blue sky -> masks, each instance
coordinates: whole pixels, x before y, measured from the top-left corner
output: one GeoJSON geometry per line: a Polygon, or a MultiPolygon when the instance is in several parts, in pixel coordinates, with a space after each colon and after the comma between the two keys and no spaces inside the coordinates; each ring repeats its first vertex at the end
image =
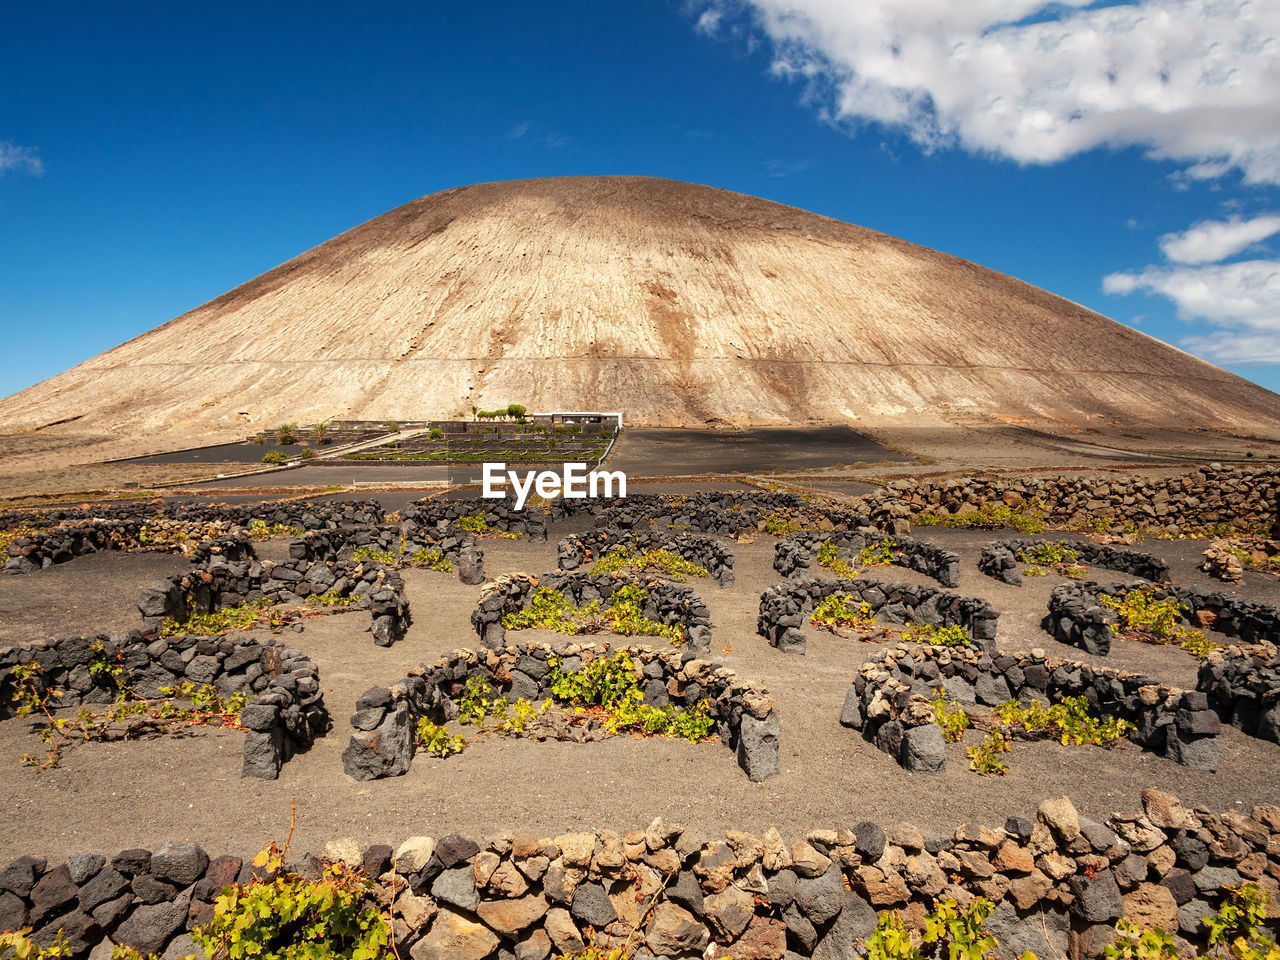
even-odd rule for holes
{"type": "Polygon", "coordinates": [[[423,194],[466,183],[539,176],[620,173],[666,176],[754,194],[904,237],[1016,276],[1197,353],[1276,391],[1280,387],[1280,5],[1268,0],[1149,0],[1131,3],[919,0],[754,0],[436,4],[54,3],[10,7],[0,45],[0,306],[8,349],[0,357],[0,395],[15,392],[184,312],[352,226],[423,194]]]}

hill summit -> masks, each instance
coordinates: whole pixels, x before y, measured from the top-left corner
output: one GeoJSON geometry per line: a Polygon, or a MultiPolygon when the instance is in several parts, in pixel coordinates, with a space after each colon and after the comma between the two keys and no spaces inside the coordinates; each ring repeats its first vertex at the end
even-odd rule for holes
{"type": "Polygon", "coordinates": [[[959,414],[992,416],[1068,428],[1123,423],[1271,432],[1280,416],[1280,397],[1159,341],[1018,280],[891,236],[749,196],[671,180],[613,176],[510,181],[455,188],[416,200],[356,227],[162,326],[0,402],[4,429],[49,427],[87,431],[242,435],[252,428],[327,418],[419,419],[516,402],[543,409],[617,409],[633,424],[803,424],[812,420],[935,425],[959,414]]]}

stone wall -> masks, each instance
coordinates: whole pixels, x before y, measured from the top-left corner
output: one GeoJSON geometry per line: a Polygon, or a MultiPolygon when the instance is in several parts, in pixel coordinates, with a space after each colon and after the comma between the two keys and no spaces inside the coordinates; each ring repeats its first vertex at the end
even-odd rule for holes
{"type": "Polygon", "coordinates": [[[1280,661],[1275,644],[1267,643],[1242,647],[1234,646],[1210,652],[1200,666],[1197,688],[1207,695],[1210,706],[1216,711],[1223,722],[1229,723],[1248,734],[1268,741],[1280,743],[1280,661]]]}
{"type": "Polygon", "coordinates": [[[983,574],[1011,585],[1022,586],[1021,569],[1029,563],[1019,559],[1019,554],[1033,549],[1041,543],[1059,543],[1078,554],[1078,564],[1106,568],[1155,582],[1168,579],[1169,563],[1151,554],[1087,541],[1052,541],[1040,539],[1011,539],[993,542],[983,547],[977,567],[983,574]]]}
{"type": "Polygon", "coordinates": [[[341,562],[351,561],[357,550],[364,548],[406,559],[423,550],[438,552],[447,558],[463,584],[476,585],[484,582],[483,555],[473,534],[450,525],[441,530],[407,520],[400,523],[343,527],[332,530],[310,531],[290,542],[290,557],[296,559],[341,562]]]}
{"type": "Polygon", "coordinates": [[[1035,500],[1047,509],[1046,520],[1057,526],[1071,526],[1106,517],[1169,533],[1186,533],[1230,525],[1243,529],[1256,528],[1265,532],[1276,525],[1280,494],[1280,466],[1229,467],[1213,464],[1185,475],[1162,477],[1108,475],[1080,476],[949,477],[893,480],[883,490],[861,499],[865,509],[874,514],[885,512],[911,517],[924,513],[947,517],[975,512],[981,505],[1002,502],[1016,508],[1035,500]]]}
{"type": "Polygon", "coordinates": [[[552,572],[535,577],[527,574],[504,575],[484,585],[479,605],[470,617],[483,646],[499,650],[506,642],[506,630],[501,621],[505,615],[519,612],[529,605],[539,587],[561,592],[577,607],[598,599],[603,607],[607,607],[614,590],[622,586],[637,585],[646,591],[648,598],[643,612],[645,616],[662,624],[684,627],[684,643],[690,651],[705,653],[710,650],[711,626],[708,610],[701,598],[688,586],[654,577],[638,577],[604,574],[552,572]]]}
{"type": "Polygon", "coordinates": [[[180,552],[189,544],[172,539],[158,546],[148,543],[142,536],[144,528],[173,533],[175,529],[204,538],[207,531],[219,537],[258,519],[270,526],[290,526],[310,530],[334,530],[344,526],[377,524],[383,520],[382,508],[376,501],[316,502],[302,500],[240,505],[207,504],[193,505],[167,505],[162,502],[132,503],[85,510],[61,510],[38,514],[5,514],[4,523],[12,528],[31,526],[32,532],[12,538],[4,571],[13,574],[24,574],[104,550],[129,550],[164,549],[180,552]]]}
{"type": "Polygon", "coordinates": [[[846,579],[801,577],[770,586],[761,594],[758,618],[758,633],[783,652],[804,654],[807,637],[802,628],[809,614],[824,598],[837,593],[849,593],[856,602],[867,601],[878,620],[896,624],[912,622],[937,626],[962,625],[977,644],[993,649],[999,614],[988,602],[978,597],[967,597],[921,585],[884,582],[868,578],[846,579]]]}
{"type": "Polygon", "coordinates": [[[143,631],[155,638],[167,617],[184,624],[192,614],[210,613],[263,599],[272,604],[298,604],[313,596],[327,595],[354,599],[342,605],[316,607],[327,612],[344,613],[368,609],[372,619],[371,630],[375,644],[386,647],[403,638],[412,621],[403,579],[397,570],[372,561],[331,561],[294,559],[281,563],[257,560],[250,543],[240,536],[213,541],[198,557],[205,562],[184,575],[175,575],[149,585],[142,592],[138,605],[143,621],[143,631]]]}
{"type": "Polygon", "coordinates": [[[1105,585],[1087,581],[1058,585],[1051,593],[1048,615],[1042,621],[1042,627],[1060,643],[1077,646],[1095,655],[1107,655],[1115,632],[1111,628],[1118,620],[1117,615],[1098,601],[1099,596],[1121,598],[1132,589],[1150,589],[1157,600],[1174,599],[1185,605],[1184,622],[1199,627],[1209,628],[1247,643],[1267,641],[1280,637],[1280,609],[1243,598],[1219,592],[1164,583],[1152,586],[1138,582],[1105,585]]]}
{"type": "Polygon", "coordinates": [[[528,506],[523,510],[518,511],[504,499],[460,498],[459,499],[427,498],[411,502],[401,512],[404,519],[411,520],[428,527],[456,523],[460,517],[481,515],[488,526],[495,530],[523,535],[531,542],[547,542],[547,514],[539,508],[528,506]]]}
{"type": "MultiPolygon", "coordinates": [[[[1153,788],[1142,793],[1141,806],[1096,822],[1081,815],[1067,797],[1045,800],[1031,818],[1014,815],[998,826],[963,825],[941,834],[906,823],[848,822],[788,842],[774,827],[758,836],[735,830],[705,838],[661,818],[630,832],[597,831],[542,837],[517,832],[475,841],[455,834],[411,837],[396,846],[336,840],[287,867],[303,876],[318,877],[325,863],[340,862],[377,880],[370,901],[391,910],[398,955],[415,960],[502,957],[536,960],[589,947],[615,948],[627,941],[656,958],[714,955],[752,960],[783,960],[784,956],[851,958],[876,925],[877,911],[898,910],[909,929],[918,927],[935,899],[990,898],[997,907],[985,924],[1006,958],[1030,949],[1040,957],[1098,958],[1111,940],[1114,922],[1123,917],[1170,932],[1184,957],[1204,951],[1208,932],[1201,919],[1224,903],[1229,885],[1254,882],[1280,902],[1280,807],[1263,806],[1215,815],[1153,788]]],[[[211,857],[192,843],[167,843],[153,849],[131,849],[112,857],[77,852],[58,865],[36,856],[19,857],[0,871],[0,929],[33,926],[36,943],[46,944],[62,928],[77,958],[108,938],[145,950],[174,955],[196,951],[185,932],[208,921],[223,885],[248,882],[264,873],[235,856],[211,857]]]]}
{"type": "Polygon", "coordinates": [[[481,677],[504,697],[538,702],[552,697],[550,657],[560,656],[565,672],[575,672],[594,659],[626,651],[635,662],[643,685],[645,702],[654,708],[672,704],[689,708],[705,699],[720,741],[734,751],[739,764],[753,782],[779,773],[779,722],[767,691],[738,679],[733,670],[695,657],[691,652],[658,651],[646,646],[570,642],[553,645],[532,643],[498,649],[461,650],[415,670],[391,687],[374,687],[361,696],[351,722],[355,731],[343,755],[344,768],[351,777],[364,780],[405,774],[415,752],[414,733],[419,717],[443,724],[459,715],[455,700],[464,693],[468,678],[481,677]]]}
{"type": "Polygon", "coordinates": [[[815,558],[822,545],[827,542],[834,543],[842,558],[847,560],[865,548],[888,544],[897,551],[898,557],[893,564],[925,574],[946,587],[958,587],[960,559],[958,555],[935,544],[908,536],[890,536],[867,529],[854,532],[836,531],[804,531],[779,539],[775,546],[774,569],[786,578],[801,573],[817,574],[815,558]]]}
{"type": "Polygon", "coordinates": [[[1127,720],[1137,726],[1128,739],[1145,749],[1194,769],[1215,771],[1219,760],[1218,733],[1221,725],[1205,694],[1156,683],[1148,677],[1045,656],[1042,651],[998,656],[978,649],[900,645],[864,661],[849,691],[840,718],[841,725],[861,731],[864,738],[914,772],[938,773],[945,768],[945,746],[931,706],[935,688],[943,687],[948,698],[966,704],[993,706],[1012,700],[1037,700],[1054,704],[1066,697],[1084,696],[1096,714],[1127,720]]]}
{"type": "Polygon", "coordinates": [[[251,697],[240,718],[245,730],[243,776],[275,779],[284,761],[306,748],[331,725],[320,688],[318,668],[304,654],[273,641],[238,640],[222,637],[178,636],[150,641],[135,634],[121,637],[66,637],[45,643],[22,644],[0,651],[0,719],[14,716],[12,669],[15,664],[40,663],[46,688],[60,690],[59,708],[113,703],[124,686],[142,698],[162,697],[161,688],[187,682],[212,685],[224,696],[246,691],[251,697]],[[118,680],[109,672],[89,669],[96,657],[123,669],[118,680]]]}
{"type": "Polygon", "coordinates": [[[634,527],[628,530],[601,528],[562,538],[558,544],[558,565],[562,571],[574,571],[587,562],[594,562],[616,547],[625,547],[637,552],[661,549],[705,568],[723,589],[734,584],[733,568],[734,554],[732,547],[717,538],[691,533],[668,533],[642,527],[634,527]]]}
{"type": "Polygon", "coordinates": [[[163,519],[186,522],[212,523],[222,522],[243,527],[253,520],[260,520],[270,525],[287,525],[313,529],[348,524],[381,523],[384,518],[383,509],[376,499],[331,501],[301,498],[232,505],[206,502],[168,502],[158,500],[97,504],[90,507],[56,507],[45,510],[7,511],[0,513],[0,527],[11,529],[22,527],[45,528],[101,521],[135,521],[148,522],[163,519]]]}

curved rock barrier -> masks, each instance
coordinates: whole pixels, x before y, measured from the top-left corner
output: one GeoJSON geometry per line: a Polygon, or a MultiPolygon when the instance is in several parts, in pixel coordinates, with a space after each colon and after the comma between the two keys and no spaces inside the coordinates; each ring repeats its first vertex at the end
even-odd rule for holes
{"type": "Polygon", "coordinates": [[[1013,700],[1037,700],[1054,704],[1067,697],[1084,696],[1094,712],[1132,722],[1137,729],[1128,738],[1142,748],[1194,769],[1216,771],[1219,758],[1219,719],[1204,693],[1156,683],[1148,677],[1045,656],[1042,651],[998,656],[973,648],[945,648],[900,644],[863,662],[850,688],[840,716],[841,725],[861,731],[866,740],[913,772],[937,773],[945,769],[945,745],[932,708],[933,691],[941,686],[950,700],[994,706],[1013,700]]]}
{"type": "MultiPolygon", "coordinates": [[[[984,929],[999,940],[1001,956],[1101,957],[1121,917],[1171,933],[1184,956],[1202,952],[1209,934],[1202,918],[1224,905],[1231,885],[1254,882],[1277,903],[1280,839],[1280,808],[1270,805],[1216,815],[1203,808],[1186,809],[1172,794],[1143,790],[1140,806],[1096,822],[1080,814],[1067,796],[1043,801],[1032,817],[1013,815],[997,827],[963,824],[945,834],[923,831],[911,823],[847,822],[789,842],[773,827],[758,836],[735,830],[706,839],[658,817],[642,830],[571,833],[541,838],[522,832],[477,841],[456,834],[410,837],[396,846],[337,840],[285,868],[304,876],[318,876],[326,863],[342,863],[375,879],[372,901],[390,906],[398,953],[418,960],[452,957],[540,958],[628,942],[656,958],[721,955],[768,960],[792,956],[834,958],[859,956],[857,945],[874,931],[879,911],[895,910],[913,927],[937,899],[987,898],[997,904],[984,929]]],[[[109,939],[147,952],[194,953],[187,931],[207,923],[223,886],[271,876],[234,856],[211,857],[195,844],[170,842],[113,856],[76,852],[57,865],[37,856],[19,857],[0,871],[0,927],[34,926],[33,940],[45,945],[61,928],[77,958],[109,939]]]]}
{"type": "Polygon", "coordinates": [[[460,649],[414,671],[390,687],[373,687],[361,696],[351,722],[355,730],[343,755],[344,770],[355,779],[365,780],[405,774],[416,750],[415,735],[417,720],[424,718],[439,724],[458,718],[457,699],[465,692],[468,679],[479,677],[506,698],[536,702],[556,698],[551,688],[551,657],[560,657],[565,672],[576,672],[595,659],[625,652],[635,661],[647,705],[692,707],[705,699],[719,739],[735,753],[738,763],[753,782],[779,773],[779,722],[768,691],[740,680],[733,670],[695,657],[690,652],[658,651],[646,646],[587,643],[542,644],[532,643],[495,650],[460,649]]]}
{"type": "Polygon", "coordinates": [[[977,566],[983,574],[1011,585],[1020,586],[1023,582],[1021,569],[1029,563],[1018,558],[1023,552],[1033,550],[1042,543],[1059,544],[1077,553],[1079,564],[1113,570],[1155,582],[1168,579],[1169,563],[1151,554],[1129,550],[1085,540],[1058,541],[1039,539],[1010,539],[993,542],[983,547],[977,566]]]}
{"type": "Polygon", "coordinates": [[[290,558],[311,561],[350,562],[357,551],[368,550],[410,562],[416,553],[429,552],[438,553],[447,559],[463,584],[476,585],[484,582],[483,555],[473,534],[451,526],[433,530],[410,520],[395,524],[365,525],[308,532],[290,542],[290,558]]]}
{"type": "Polygon", "coordinates": [[[386,647],[403,638],[412,621],[403,579],[397,570],[371,561],[332,561],[292,559],[283,563],[259,562],[249,542],[242,537],[231,537],[210,543],[200,556],[204,563],[188,574],[171,576],[145,587],[137,604],[143,619],[143,632],[157,637],[166,618],[184,624],[194,614],[205,614],[262,600],[272,604],[295,604],[313,597],[337,602],[316,607],[331,612],[369,611],[372,618],[371,630],[375,644],[386,647]]]}
{"type": "Polygon", "coordinates": [[[480,603],[470,617],[483,646],[498,650],[506,644],[507,628],[501,623],[505,616],[527,609],[540,588],[560,592],[577,607],[597,600],[605,607],[618,588],[631,585],[641,587],[648,596],[642,613],[660,624],[683,627],[683,643],[693,652],[705,653],[710,650],[711,626],[708,610],[700,596],[689,586],[655,577],[637,577],[606,574],[552,572],[536,576],[525,574],[504,575],[483,586],[480,603]]]}
{"type": "Polygon", "coordinates": [[[76,558],[109,550],[125,550],[130,543],[140,544],[139,536],[146,521],[134,520],[120,520],[111,522],[91,522],[71,527],[52,527],[14,536],[9,545],[4,571],[9,574],[29,574],[54,565],[68,562],[76,558]]]}
{"type": "Polygon", "coordinates": [[[908,536],[892,536],[868,530],[854,532],[834,531],[804,531],[779,539],[775,546],[774,569],[785,578],[807,573],[817,575],[815,559],[823,544],[832,543],[846,562],[865,548],[886,545],[896,551],[897,557],[892,564],[917,571],[950,588],[958,587],[960,558],[957,554],[929,542],[908,536]]]}
{"type": "Polygon", "coordinates": [[[722,588],[732,586],[734,579],[733,571],[734,555],[732,547],[714,537],[689,533],[670,534],[642,527],[633,527],[629,529],[604,528],[566,536],[557,543],[558,565],[562,571],[575,571],[585,563],[601,559],[605,554],[618,547],[638,552],[653,550],[664,550],[707,569],[712,577],[722,588]]]}
{"type": "Polygon", "coordinates": [[[1229,526],[1266,531],[1276,526],[1280,512],[1280,466],[1239,467],[1210,466],[1179,476],[1104,476],[980,477],[905,479],[888,482],[882,491],[860,498],[869,512],[894,511],[911,518],[925,512],[944,517],[974,512],[986,504],[1005,504],[1017,509],[1034,501],[1044,509],[1044,519],[1053,525],[1086,527],[1099,518],[1110,518],[1176,535],[1229,526]]]}
{"type": "Polygon", "coordinates": [[[964,627],[974,642],[983,648],[994,650],[999,613],[983,598],[965,596],[922,585],[884,582],[868,578],[844,579],[804,577],[775,584],[761,594],[757,625],[758,633],[783,652],[804,654],[807,638],[802,628],[807,615],[829,595],[847,593],[857,602],[867,602],[878,620],[898,624],[909,622],[942,627],[958,625],[964,627]]]}
{"type": "Polygon", "coordinates": [[[39,663],[44,687],[60,691],[59,708],[112,703],[126,687],[139,697],[150,699],[163,696],[160,688],[175,686],[185,680],[214,686],[223,696],[244,692],[251,696],[239,719],[246,731],[242,777],[276,778],[283,763],[312,744],[331,725],[319,684],[319,670],[306,655],[274,641],[238,640],[216,637],[180,636],[150,641],[137,635],[64,638],[44,643],[26,643],[0,651],[0,718],[13,717],[17,705],[11,700],[13,666],[39,663]],[[117,678],[111,671],[90,669],[97,660],[121,668],[117,678]]]}
{"type": "Polygon", "coordinates": [[[473,497],[456,499],[426,498],[410,502],[401,512],[403,518],[427,526],[449,524],[456,527],[462,518],[478,517],[492,530],[526,536],[530,542],[547,542],[547,514],[542,509],[531,507],[517,511],[504,500],[473,497]]]}
{"type": "Polygon", "coordinates": [[[1153,585],[1136,582],[1124,584],[1102,584],[1087,581],[1059,585],[1052,591],[1047,615],[1042,621],[1042,628],[1061,643],[1079,647],[1092,654],[1104,656],[1109,653],[1118,618],[1114,611],[1102,605],[1097,598],[1104,596],[1120,599],[1133,589],[1150,590],[1156,600],[1173,599],[1184,605],[1183,622],[1201,628],[1209,628],[1247,643],[1270,641],[1280,637],[1280,609],[1230,594],[1164,583],[1153,585]]]}
{"type": "Polygon", "coordinates": [[[1200,666],[1197,688],[1206,694],[1210,705],[1224,722],[1229,723],[1249,735],[1280,744],[1280,657],[1274,644],[1267,643],[1242,647],[1234,646],[1209,652],[1200,666]]]}
{"type": "Polygon", "coordinates": [[[154,502],[113,505],[101,510],[58,510],[40,514],[25,513],[4,515],[3,523],[11,528],[32,527],[31,531],[12,538],[4,570],[9,574],[25,574],[105,550],[166,550],[182,553],[187,537],[159,544],[149,543],[144,531],[151,530],[203,537],[211,524],[217,537],[257,521],[272,527],[297,527],[307,530],[337,529],[341,526],[381,524],[384,512],[376,500],[336,502],[289,501],[241,505],[208,504],[194,505],[169,505],[154,502]]]}

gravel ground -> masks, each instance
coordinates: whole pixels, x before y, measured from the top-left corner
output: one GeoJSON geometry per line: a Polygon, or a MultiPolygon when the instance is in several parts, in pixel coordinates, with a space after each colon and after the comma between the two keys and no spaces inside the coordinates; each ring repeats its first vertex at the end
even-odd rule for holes
{"type": "MultiPolygon", "coordinates": [[[[29,851],[54,859],[81,848],[109,852],[172,838],[192,839],[212,851],[250,855],[287,832],[291,800],[299,810],[293,850],[315,850],[335,836],[391,842],[416,834],[488,834],[522,829],[540,835],[591,828],[632,829],[661,814],[707,836],[731,827],[759,832],[774,824],[792,841],[811,829],[864,820],[916,822],[923,829],[950,830],[964,821],[1000,825],[1008,814],[1032,815],[1041,798],[1069,794],[1083,814],[1095,818],[1139,806],[1139,791],[1154,784],[1219,812],[1280,800],[1280,747],[1224,729],[1221,767],[1216,774],[1191,771],[1126,744],[1115,749],[1020,743],[1007,756],[1009,776],[986,779],[968,771],[963,744],[949,745],[948,770],[940,776],[912,775],[836,721],[857,664],[883,647],[838,638],[811,628],[807,656],[780,654],[754,632],[759,593],[778,578],[772,569],[773,538],[737,545],[736,585],[727,590],[694,581],[713,612],[712,655],[774,694],[782,725],[782,774],[757,785],[749,782],[722,745],[624,737],[594,744],[539,743],[491,737],[444,761],[420,756],[405,777],[365,783],[349,780],[340,769],[354,701],[369,685],[390,683],[414,665],[475,641],[468,619],[479,592],[448,575],[408,570],[406,576],[415,623],[404,641],[387,650],[372,645],[362,612],[306,621],[305,630],[284,637],[317,661],[335,728],[308,753],[288,762],[279,781],[240,780],[241,734],[213,731],[132,743],[78,745],[55,770],[35,774],[17,759],[38,745],[25,720],[0,723],[0,764],[9,814],[0,822],[0,862],[29,851]]],[[[142,584],[185,566],[181,558],[152,554],[101,554],[29,576],[0,578],[0,636],[14,638],[128,628],[138,622],[131,603],[142,584]]],[[[1052,654],[1104,662],[1051,641],[1038,627],[1056,577],[1031,579],[1020,589],[981,576],[975,567],[979,550],[994,534],[922,528],[918,533],[958,551],[964,560],[960,592],[980,592],[1002,610],[999,645],[1008,652],[1040,646],[1052,654]]],[[[1196,660],[1177,648],[1118,642],[1106,663],[1186,686],[1194,685],[1196,660]]],[[[491,539],[484,544],[487,574],[552,569],[558,527],[545,545],[491,539]]],[[[1170,559],[1181,582],[1222,586],[1193,570],[1201,544],[1157,542],[1144,546],[1170,559]]],[[[1280,593],[1275,578],[1250,577],[1242,587],[1251,596],[1274,603],[1280,593]]],[[[879,579],[924,581],[919,574],[887,567],[879,579]]]]}

